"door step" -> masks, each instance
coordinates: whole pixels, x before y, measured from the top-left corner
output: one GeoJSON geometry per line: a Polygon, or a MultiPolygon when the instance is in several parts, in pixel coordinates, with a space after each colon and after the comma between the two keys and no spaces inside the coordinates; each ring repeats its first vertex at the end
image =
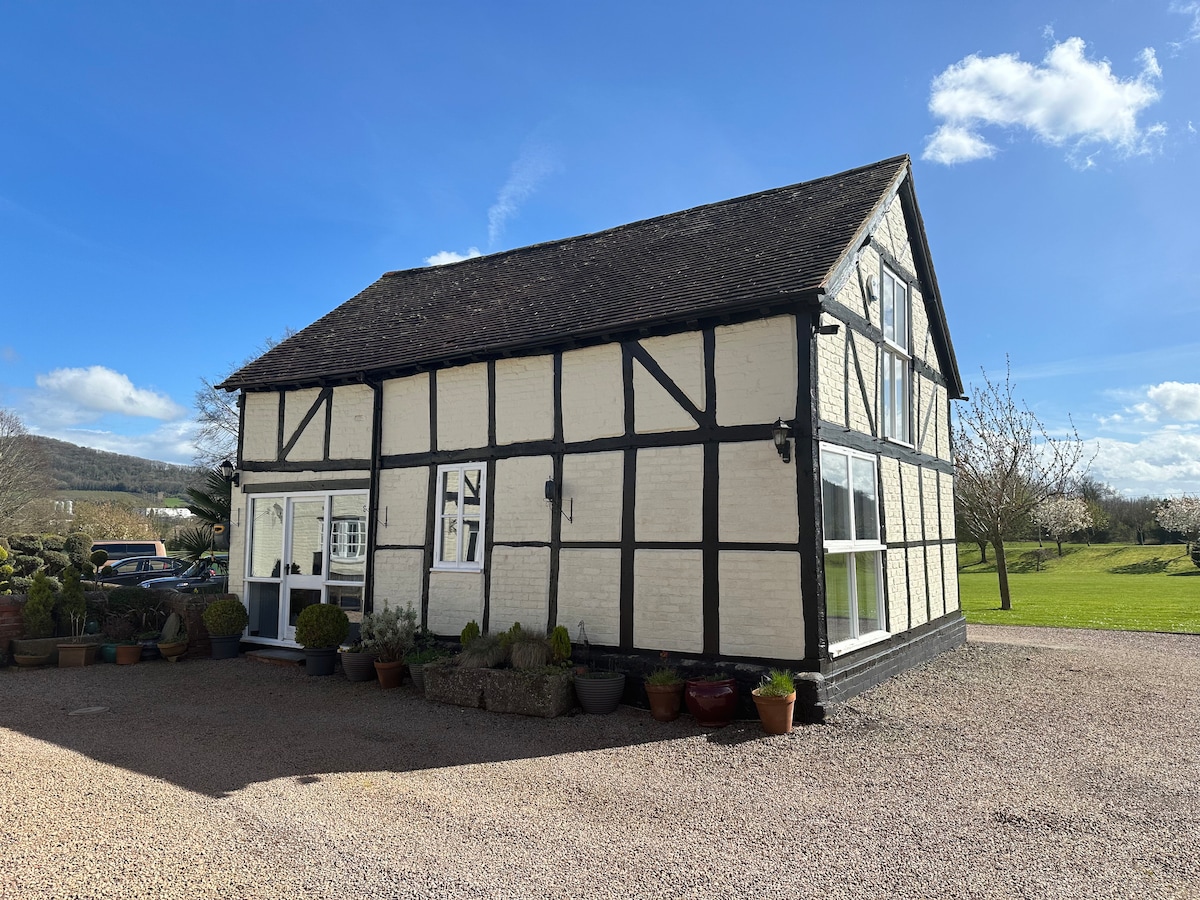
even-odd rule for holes
{"type": "Polygon", "coordinates": [[[281,665],[303,666],[305,661],[305,655],[303,651],[281,648],[265,648],[246,652],[244,656],[248,659],[268,664],[281,665]]]}

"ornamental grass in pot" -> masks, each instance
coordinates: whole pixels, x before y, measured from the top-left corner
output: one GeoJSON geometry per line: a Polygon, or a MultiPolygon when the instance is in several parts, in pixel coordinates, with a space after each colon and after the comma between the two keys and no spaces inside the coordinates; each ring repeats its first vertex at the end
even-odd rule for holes
{"type": "Polygon", "coordinates": [[[305,648],[305,671],[309,676],[328,676],[334,674],[337,658],[337,648],[346,638],[349,632],[349,620],[347,614],[337,605],[326,603],[314,603],[302,609],[297,619],[295,635],[296,642],[305,648]]]}
{"type": "Polygon", "coordinates": [[[788,670],[772,670],[764,676],[760,685],[751,692],[760,717],[763,729],[769,734],[787,734],[792,732],[796,694],[793,675],[788,670]]]}
{"type": "Polygon", "coordinates": [[[653,718],[661,722],[669,722],[678,718],[681,711],[684,682],[675,669],[668,667],[661,667],[651,672],[645,679],[645,688],[653,718]]]}
{"type": "Polygon", "coordinates": [[[202,613],[202,619],[211,639],[211,655],[213,659],[228,659],[237,657],[240,640],[248,621],[248,614],[245,607],[235,595],[216,600],[208,605],[202,613]]]}

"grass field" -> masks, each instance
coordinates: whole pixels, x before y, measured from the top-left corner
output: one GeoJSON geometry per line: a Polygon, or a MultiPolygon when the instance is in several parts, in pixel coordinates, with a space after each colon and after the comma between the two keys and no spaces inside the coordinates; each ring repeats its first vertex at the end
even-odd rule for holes
{"type": "Polygon", "coordinates": [[[1001,611],[993,550],[989,546],[988,563],[980,565],[978,547],[964,544],[959,546],[960,592],[963,613],[969,623],[1053,626],[1126,630],[1200,633],[1200,570],[1186,557],[1183,545],[1142,546],[1132,545],[1064,545],[1064,556],[1060,559],[1052,542],[1045,545],[1050,554],[1038,572],[1035,557],[1037,543],[1017,543],[1006,546],[1013,610],[1001,611]]]}

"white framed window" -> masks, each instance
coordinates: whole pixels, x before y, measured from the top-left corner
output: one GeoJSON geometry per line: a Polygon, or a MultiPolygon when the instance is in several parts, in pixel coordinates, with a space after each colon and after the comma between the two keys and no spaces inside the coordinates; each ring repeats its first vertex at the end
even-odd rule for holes
{"type": "Polygon", "coordinates": [[[365,517],[354,517],[352,518],[335,518],[332,523],[330,545],[331,559],[340,562],[355,561],[366,556],[366,524],[365,517]]]}
{"type": "Polygon", "coordinates": [[[437,524],[435,538],[434,569],[481,571],[483,563],[483,530],[485,518],[485,490],[486,468],[481,462],[439,466],[437,472],[437,490],[435,495],[437,524]]]}
{"type": "Polygon", "coordinates": [[[884,636],[882,560],[884,547],[880,540],[877,461],[874,456],[837,446],[822,444],[820,448],[822,491],[827,635],[832,653],[837,654],[884,636]]]}
{"type": "Polygon", "coordinates": [[[880,426],[883,437],[906,444],[911,443],[910,416],[911,403],[910,301],[907,285],[885,268],[882,274],[881,303],[881,321],[884,340],[879,352],[880,410],[880,426]]]}

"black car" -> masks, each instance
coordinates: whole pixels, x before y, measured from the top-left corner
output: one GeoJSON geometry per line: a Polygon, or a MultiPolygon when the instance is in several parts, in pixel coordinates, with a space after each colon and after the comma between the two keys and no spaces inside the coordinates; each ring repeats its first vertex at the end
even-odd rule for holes
{"type": "Polygon", "coordinates": [[[225,593],[228,585],[228,557],[217,557],[212,559],[203,559],[195,562],[185,571],[173,577],[164,577],[151,579],[141,582],[142,586],[149,589],[172,590],[181,593],[225,593]]]}
{"type": "Polygon", "coordinates": [[[102,570],[99,578],[103,583],[127,586],[140,584],[148,580],[178,576],[188,564],[186,560],[162,556],[142,556],[122,559],[106,565],[102,570]]]}

